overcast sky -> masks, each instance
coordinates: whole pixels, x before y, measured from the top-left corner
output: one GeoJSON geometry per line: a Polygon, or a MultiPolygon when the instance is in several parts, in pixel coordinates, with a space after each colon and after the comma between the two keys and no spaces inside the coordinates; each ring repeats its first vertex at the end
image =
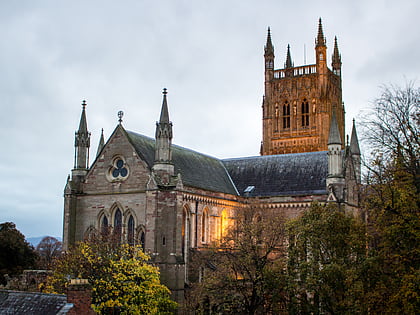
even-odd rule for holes
{"type": "Polygon", "coordinates": [[[343,97],[347,112],[347,125],[362,112],[378,94],[380,85],[389,83],[402,84],[407,80],[418,80],[420,65],[419,1],[356,0],[348,1],[285,1],[281,0],[143,1],[139,0],[125,1],[0,1],[0,62],[1,138],[0,222],[13,221],[26,237],[46,235],[62,236],[63,191],[67,176],[73,167],[74,133],[78,126],[83,98],[87,101],[88,128],[91,133],[91,156],[96,153],[101,127],[107,138],[116,126],[118,110],[124,110],[123,124],[126,128],[152,137],[161,106],[162,88],[167,87],[170,117],[174,125],[174,143],[220,158],[258,155],[261,138],[261,107],[263,92],[263,51],[268,25],[271,29],[276,58],[275,67],[280,69],[285,61],[287,43],[290,44],[294,66],[303,65],[306,49],[306,64],[314,63],[314,40],[317,34],[318,18],[322,17],[330,64],[334,35],[337,39],[342,57],[343,97]]]}

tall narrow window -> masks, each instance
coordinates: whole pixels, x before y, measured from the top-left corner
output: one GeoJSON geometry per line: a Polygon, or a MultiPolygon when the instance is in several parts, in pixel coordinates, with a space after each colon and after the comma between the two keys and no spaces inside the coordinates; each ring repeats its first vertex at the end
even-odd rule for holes
{"type": "Polygon", "coordinates": [[[203,212],[202,218],[201,235],[201,239],[202,243],[207,243],[208,227],[208,222],[209,220],[208,215],[208,211],[206,208],[203,212]]]}
{"type": "Polygon", "coordinates": [[[120,240],[121,239],[122,231],[122,214],[120,210],[121,209],[117,209],[114,216],[114,232],[117,238],[118,239],[120,240]]]}
{"type": "Polygon", "coordinates": [[[106,215],[103,215],[101,222],[101,233],[104,235],[108,233],[108,219],[106,215]]]}
{"type": "Polygon", "coordinates": [[[290,128],[290,104],[286,101],[284,105],[283,106],[283,128],[285,129],[290,128]]]}
{"type": "Polygon", "coordinates": [[[144,253],[145,250],[145,235],[144,231],[141,231],[140,236],[140,244],[144,253]]]}
{"type": "Polygon", "coordinates": [[[184,207],[182,221],[182,227],[181,231],[182,235],[182,254],[184,258],[184,261],[187,262],[189,257],[188,256],[189,252],[188,251],[191,246],[191,238],[190,240],[191,234],[190,213],[188,208],[184,207]]]}
{"type": "Polygon", "coordinates": [[[129,245],[134,245],[134,232],[135,228],[134,219],[132,215],[131,214],[128,221],[127,230],[127,240],[129,245]]]}
{"type": "Polygon", "coordinates": [[[309,104],[307,100],[305,99],[304,99],[301,105],[302,120],[301,122],[303,127],[305,127],[309,126],[309,104]]]}

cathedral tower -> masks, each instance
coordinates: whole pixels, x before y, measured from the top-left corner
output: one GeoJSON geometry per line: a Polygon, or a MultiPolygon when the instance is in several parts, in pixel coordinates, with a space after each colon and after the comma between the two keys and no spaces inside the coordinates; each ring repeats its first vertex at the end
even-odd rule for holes
{"type": "Polygon", "coordinates": [[[332,70],[328,69],[326,56],[327,52],[326,40],[323,33],[322,23],[320,18],[318,28],[318,32],[315,42],[316,63],[311,65],[294,66],[292,59],[289,44],[287,48],[286,61],[283,69],[274,69],[274,49],[271,38],[271,33],[269,28],[264,52],[265,66],[265,93],[263,101],[263,139],[261,147],[261,155],[266,155],[320,151],[328,150],[328,138],[333,112],[335,112],[340,136],[344,140],[344,107],[342,103],[341,74],[341,58],[338,48],[337,39],[335,38],[332,60],[332,70]]]}

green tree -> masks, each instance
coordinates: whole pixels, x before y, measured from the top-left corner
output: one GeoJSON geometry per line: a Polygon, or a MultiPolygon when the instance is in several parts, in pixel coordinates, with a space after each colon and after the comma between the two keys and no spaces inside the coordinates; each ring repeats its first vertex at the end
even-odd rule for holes
{"type": "Polygon", "coordinates": [[[68,252],[63,254],[56,262],[53,270],[53,274],[48,280],[47,291],[51,292],[64,293],[69,278],[87,278],[92,286],[92,301],[94,310],[100,314],[172,314],[176,308],[176,303],[171,300],[169,289],[160,283],[158,268],[148,263],[149,257],[141,251],[141,247],[116,243],[106,236],[93,236],[88,240],[79,243],[68,252]]]}
{"type": "Polygon", "coordinates": [[[288,232],[289,238],[287,274],[288,278],[289,308],[290,314],[352,314],[364,312],[363,297],[363,280],[361,276],[366,255],[365,225],[352,215],[345,213],[343,209],[336,203],[326,205],[314,204],[299,217],[288,223],[288,232]]]}
{"type": "Polygon", "coordinates": [[[375,100],[373,108],[364,120],[364,139],[372,149],[370,155],[365,164],[367,185],[365,191],[363,204],[368,217],[369,247],[369,257],[365,272],[366,280],[366,302],[369,307],[371,314],[416,314],[420,308],[420,154],[420,88],[416,88],[413,83],[408,83],[405,87],[391,86],[384,86],[380,97],[375,100]]]}
{"type": "Polygon", "coordinates": [[[15,224],[11,222],[6,222],[1,224],[0,225],[0,284],[6,284],[5,274],[12,276],[19,274],[25,269],[34,267],[37,256],[32,246],[26,241],[24,236],[20,231],[16,229],[15,224]]]}
{"type": "Polygon", "coordinates": [[[275,214],[266,209],[261,213],[251,205],[249,209],[241,209],[237,215],[235,225],[227,231],[222,240],[206,251],[195,252],[193,260],[193,269],[201,271],[199,282],[193,284],[187,300],[190,312],[206,314],[210,313],[221,314],[281,314],[285,309],[285,278],[284,274],[285,266],[284,259],[285,222],[283,217],[275,214]]]}

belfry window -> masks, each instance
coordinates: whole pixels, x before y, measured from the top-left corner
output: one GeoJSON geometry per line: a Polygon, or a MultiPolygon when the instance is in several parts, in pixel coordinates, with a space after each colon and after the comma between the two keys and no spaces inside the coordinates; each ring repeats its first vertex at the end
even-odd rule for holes
{"type": "Polygon", "coordinates": [[[304,99],[301,105],[302,120],[301,121],[302,126],[305,127],[309,126],[309,104],[307,100],[305,99],[304,99]]]}
{"type": "Polygon", "coordinates": [[[283,106],[283,128],[285,129],[290,128],[290,104],[286,101],[284,105],[283,106]]]}

